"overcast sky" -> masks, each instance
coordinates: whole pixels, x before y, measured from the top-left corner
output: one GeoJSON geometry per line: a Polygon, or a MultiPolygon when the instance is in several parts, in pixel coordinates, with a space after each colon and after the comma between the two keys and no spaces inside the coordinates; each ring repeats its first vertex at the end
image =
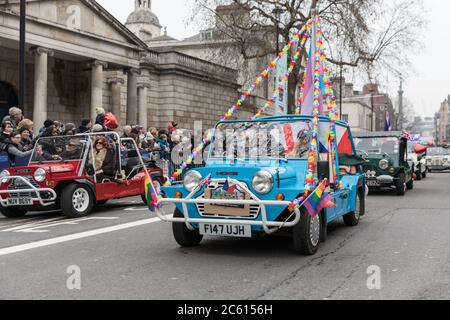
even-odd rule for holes
{"type": "MultiPolygon", "coordinates": [[[[412,102],[418,115],[430,116],[437,112],[441,103],[450,93],[450,0],[423,0],[426,8],[429,12],[429,23],[424,42],[424,49],[412,57],[416,75],[405,80],[404,89],[406,98],[412,102]]],[[[159,17],[161,25],[168,27],[168,34],[179,39],[185,38],[194,34],[198,31],[196,27],[187,23],[190,13],[190,4],[194,0],[152,0],[152,11],[159,17]]],[[[121,21],[125,22],[127,16],[134,10],[134,0],[96,0],[121,21]]],[[[399,84],[398,80],[392,79],[390,94],[395,94],[399,84]]]]}

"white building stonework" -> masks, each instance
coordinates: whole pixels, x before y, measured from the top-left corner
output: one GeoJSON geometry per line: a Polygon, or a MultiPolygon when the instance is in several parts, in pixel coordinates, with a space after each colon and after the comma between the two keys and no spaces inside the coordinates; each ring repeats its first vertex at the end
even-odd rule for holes
{"type": "MultiPolygon", "coordinates": [[[[237,71],[179,53],[161,49],[158,53],[150,50],[144,42],[93,0],[27,0],[26,77],[25,100],[23,108],[25,116],[36,121],[35,127],[41,127],[43,120],[48,119],[79,123],[83,118],[93,118],[97,106],[112,111],[119,117],[120,124],[136,124],[165,128],[170,120],[175,120],[184,128],[191,129],[195,120],[204,120],[206,126],[212,126],[237,98],[237,71]]],[[[0,116],[5,115],[10,107],[17,105],[18,79],[19,13],[19,0],[0,0],[0,116]]],[[[136,11],[150,11],[151,1],[136,0],[136,11]]]]}

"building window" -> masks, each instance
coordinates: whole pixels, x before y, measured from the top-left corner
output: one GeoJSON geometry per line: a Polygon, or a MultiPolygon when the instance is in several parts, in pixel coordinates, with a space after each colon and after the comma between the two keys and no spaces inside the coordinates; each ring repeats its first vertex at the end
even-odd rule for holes
{"type": "Polygon", "coordinates": [[[349,115],[347,114],[342,114],[342,121],[347,122],[348,124],[349,119],[349,115]]]}

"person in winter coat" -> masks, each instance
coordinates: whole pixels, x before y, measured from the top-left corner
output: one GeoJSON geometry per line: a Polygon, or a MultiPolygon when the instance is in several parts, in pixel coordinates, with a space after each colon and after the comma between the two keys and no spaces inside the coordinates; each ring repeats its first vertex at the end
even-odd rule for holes
{"type": "Polygon", "coordinates": [[[5,149],[8,154],[11,166],[11,167],[15,167],[16,165],[16,158],[19,157],[23,157],[23,158],[31,156],[33,150],[25,151],[24,152],[21,144],[21,140],[22,138],[20,132],[16,131],[11,134],[11,136],[10,140],[6,145],[5,149]]]}
{"type": "Polygon", "coordinates": [[[107,139],[103,137],[98,137],[95,142],[94,161],[94,166],[96,171],[97,177],[97,181],[101,182],[104,178],[115,178],[116,172],[117,171],[116,164],[116,160],[115,153],[107,139]]]}
{"type": "Polygon", "coordinates": [[[23,151],[27,151],[32,149],[33,147],[33,142],[31,136],[31,132],[28,128],[24,127],[23,126],[20,130],[21,137],[21,141],[20,143],[23,149],[23,151]]]}
{"type": "Polygon", "coordinates": [[[79,132],[82,133],[87,133],[91,132],[93,126],[92,121],[88,119],[84,119],[83,121],[82,119],[81,126],[79,128],[79,132]]]}
{"type": "Polygon", "coordinates": [[[96,116],[95,124],[97,124],[101,125],[105,132],[106,131],[107,131],[105,127],[105,117],[106,113],[104,109],[100,107],[98,108],[96,108],[97,118],[96,116]]]}

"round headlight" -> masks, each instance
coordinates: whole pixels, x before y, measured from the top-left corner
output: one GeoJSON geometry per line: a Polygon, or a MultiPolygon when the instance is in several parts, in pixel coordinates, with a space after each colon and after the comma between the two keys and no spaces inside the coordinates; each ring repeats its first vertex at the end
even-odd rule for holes
{"type": "Polygon", "coordinates": [[[34,178],[38,183],[43,182],[46,178],[46,173],[44,169],[40,168],[36,170],[34,174],[34,178]]]}
{"type": "Polygon", "coordinates": [[[3,170],[0,174],[1,183],[5,183],[9,180],[7,179],[1,179],[8,176],[10,176],[10,172],[7,170],[3,170]]]}
{"type": "Polygon", "coordinates": [[[252,181],[252,186],[255,191],[261,194],[266,194],[270,192],[272,190],[273,186],[273,177],[269,172],[265,171],[259,171],[254,177],[252,181]]]}
{"type": "Polygon", "coordinates": [[[190,170],[192,171],[187,172],[184,178],[183,185],[184,183],[184,188],[190,192],[192,192],[201,182],[202,177],[200,173],[194,170],[190,170]]]}
{"type": "Polygon", "coordinates": [[[379,165],[380,169],[385,170],[389,167],[389,161],[385,159],[381,159],[383,160],[380,160],[379,165]]]}

